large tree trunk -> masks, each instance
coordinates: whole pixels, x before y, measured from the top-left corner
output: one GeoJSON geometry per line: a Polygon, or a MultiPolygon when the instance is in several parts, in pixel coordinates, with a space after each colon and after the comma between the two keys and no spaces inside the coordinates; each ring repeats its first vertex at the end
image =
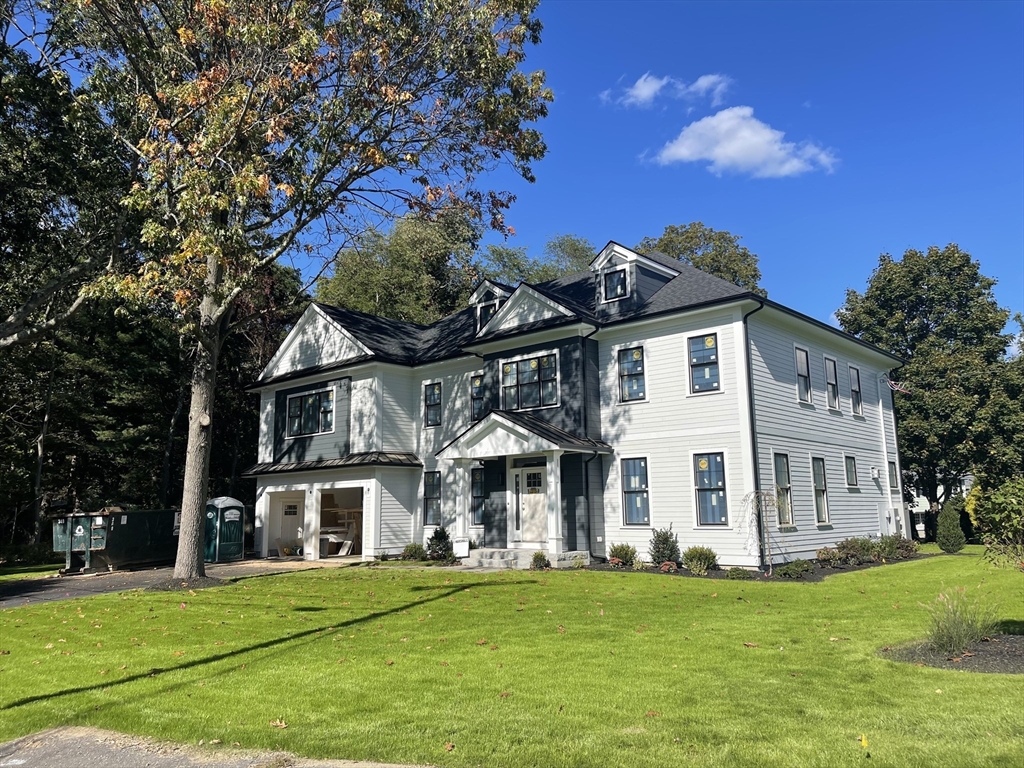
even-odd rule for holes
{"type": "Polygon", "coordinates": [[[36,449],[37,457],[34,488],[33,508],[34,512],[33,533],[33,541],[37,546],[41,542],[43,522],[42,491],[42,478],[45,454],[45,439],[47,434],[50,417],[54,371],[52,366],[48,376],[43,419],[36,442],[36,449]]]}

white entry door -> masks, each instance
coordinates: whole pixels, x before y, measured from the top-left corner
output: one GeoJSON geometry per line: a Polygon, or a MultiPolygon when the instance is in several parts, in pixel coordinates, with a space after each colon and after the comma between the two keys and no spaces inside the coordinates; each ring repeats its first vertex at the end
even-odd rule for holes
{"type": "Polygon", "coordinates": [[[515,471],[513,483],[514,493],[514,540],[529,542],[545,542],[547,538],[547,511],[546,472],[544,467],[524,468],[515,471]]]}

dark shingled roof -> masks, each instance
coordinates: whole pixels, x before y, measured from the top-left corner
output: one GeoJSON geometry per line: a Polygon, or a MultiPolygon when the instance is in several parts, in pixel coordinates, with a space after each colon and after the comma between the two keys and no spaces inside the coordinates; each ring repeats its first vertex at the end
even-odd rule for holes
{"type": "Polygon", "coordinates": [[[248,468],[242,473],[242,477],[253,477],[261,475],[350,467],[370,466],[410,467],[415,468],[422,467],[422,463],[414,453],[374,452],[358,453],[336,458],[288,463],[268,463],[256,464],[248,468]]]}

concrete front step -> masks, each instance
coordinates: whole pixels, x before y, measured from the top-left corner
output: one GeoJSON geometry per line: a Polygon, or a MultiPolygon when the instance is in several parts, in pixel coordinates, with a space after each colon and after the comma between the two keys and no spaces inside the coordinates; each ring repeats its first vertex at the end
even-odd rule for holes
{"type": "MultiPolygon", "coordinates": [[[[534,554],[539,551],[546,551],[539,549],[512,549],[483,548],[470,551],[469,556],[461,559],[462,565],[470,567],[525,570],[530,568],[534,554]]],[[[589,552],[565,552],[557,557],[546,555],[554,568],[565,568],[573,566],[578,558],[582,558],[584,564],[590,564],[589,552]]]]}

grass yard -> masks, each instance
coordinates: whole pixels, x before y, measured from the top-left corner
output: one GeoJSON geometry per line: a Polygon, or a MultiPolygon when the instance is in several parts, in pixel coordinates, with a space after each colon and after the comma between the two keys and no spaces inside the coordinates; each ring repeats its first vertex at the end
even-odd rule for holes
{"type": "Polygon", "coordinates": [[[1024,765],[1024,676],[970,674],[897,664],[875,655],[880,647],[921,639],[928,617],[919,603],[933,601],[942,586],[967,585],[1018,627],[1024,619],[1024,577],[1009,570],[992,570],[976,556],[929,558],[830,577],[822,583],[752,583],[585,571],[491,573],[355,568],[245,579],[233,585],[190,594],[133,592],[6,610],[0,618],[0,741],[61,724],[91,725],[184,742],[219,739],[226,746],[285,749],[302,755],[456,766],[792,765],[830,767],[863,763],[869,751],[872,765],[1024,765]]]}
{"type": "Polygon", "coordinates": [[[34,565],[10,565],[0,566],[0,583],[5,582],[21,580],[27,578],[38,578],[57,575],[59,569],[63,567],[63,563],[57,564],[52,564],[34,565]]]}

